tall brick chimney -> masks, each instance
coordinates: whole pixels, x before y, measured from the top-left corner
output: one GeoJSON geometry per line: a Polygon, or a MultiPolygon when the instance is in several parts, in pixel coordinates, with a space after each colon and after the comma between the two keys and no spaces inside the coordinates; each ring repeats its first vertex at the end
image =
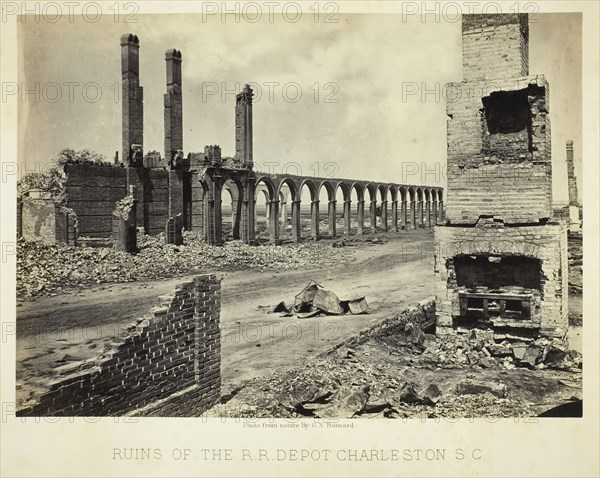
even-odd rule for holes
{"type": "Polygon", "coordinates": [[[182,79],[181,70],[182,56],[181,52],[175,49],[170,49],[165,53],[166,67],[166,72],[167,92],[164,96],[164,119],[165,137],[164,141],[165,155],[165,159],[172,165],[175,157],[182,153],[183,147],[182,101],[182,79]]]}
{"type": "Polygon", "coordinates": [[[253,92],[249,85],[245,85],[244,89],[236,97],[236,106],[235,113],[236,123],[235,127],[236,141],[236,148],[235,159],[241,162],[249,168],[253,168],[253,144],[252,121],[252,104],[253,92]]]}
{"type": "Polygon", "coordinates": [[[122,98],[122,161],[127,166],[134,166],[141,165],[143,152],[143,89],[139,84],[139,40],[136,34],[123,34],[121,38],[122,98]]]}
{"type": "Polygon", "coordinates": [[[565,223],[553,221],[550,118],[549,113],[549,87],[543,75],[528,75],[528,17],[523,14],[495,14],[491,15],[464,15],[462,19],[463,81],[446,85],[454,93],[447,98],[447,151],[448,183],[446,201],[446,224],[434,228],[435,247],[436,311],[438,333],[473,333],[488,335],[495,340],[530,340],[542,336],[565,340],[568,321],[568,268],[565,223]]]}
{"type": "Polygon", "coordinates": [[[574,159],[573,140],[566,140],[566,154],[567,166],[568,178],[569,200],[569,206],[577,206],[579,205],[577,184],[574,169],[574,159]]]}

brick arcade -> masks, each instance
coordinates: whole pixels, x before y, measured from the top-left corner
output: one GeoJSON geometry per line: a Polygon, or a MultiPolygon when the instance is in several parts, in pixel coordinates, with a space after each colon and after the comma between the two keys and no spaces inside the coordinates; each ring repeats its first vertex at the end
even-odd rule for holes
{"type": "Polygon", "coordinates": [[[448,181],[446,223],[434,228],[436,255],[435,271],[438,333],[448,333],[475,328],[489,330],[497,340],[537,338],[541,336],[564,339],[568,324],[568,285],[567,226],[565,221],[553,221],[549,86],[543,75],[530,75],[528,63],[528,15],[464,15],[462,24],[464,81],[448,85],[463,92],[458,101],[447,102],[448,181]]]}

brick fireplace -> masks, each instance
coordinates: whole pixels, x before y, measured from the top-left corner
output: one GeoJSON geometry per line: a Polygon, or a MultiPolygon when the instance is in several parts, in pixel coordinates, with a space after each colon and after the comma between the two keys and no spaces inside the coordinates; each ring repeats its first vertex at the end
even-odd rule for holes
{"type": "Polygon", "coordinates": [[[434,229],[436,253],[435,267],[438,333],[468,332],[474,328],[485,330],[499,340],[534,338],[541,336],[564,338],[568,323],[568,269],[566,224],[553,221],[552,197],[551,140],[549,110],[549,86],[543,75],[530,75],[528,64],[528,19],[526,14],[500,14],[496,15],[465,15],[462,20],[463,82],[447,84],[447,159],[448,175],[446,223],[434,229]]]}

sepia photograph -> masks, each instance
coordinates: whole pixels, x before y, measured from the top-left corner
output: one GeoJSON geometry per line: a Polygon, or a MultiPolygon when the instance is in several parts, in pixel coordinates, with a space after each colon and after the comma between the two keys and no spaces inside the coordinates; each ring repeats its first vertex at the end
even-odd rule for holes
{"type": "MultiPolygon", "coordinates": [[[[499,476],[510,449],[532,446],[530,441],[517,445],[509,427],[549,427],[558,439],[591,451],[599,435],[567,436],[597,420],[597,389],[584,412],[584,392],[597,387],[598,309],[586,307],[583,298],[596,300],[598,230],[597,171],[597,123],[586,123],[585,84],[593,85],[592,110],[597,112],[597,78],[585,78],[585,23],[596,7],[545,9],[542,2],[483,2],[473,9],[456,2],[338,2],[203,2],[167,5],[156,2],[2,2],[2,24],[12,24],[14,69],[2,78],[3,144],[9,135],[4,118],[11,114],[11,150],[2,150],[3,284],[3,358],[3,421],[29,428],[63,422],[72,447],[105,432],[121,436],[93,448],[103,456],[88,476],[197,476],[214,473],[220,476],[335,475],[373,476],[375,471],[390,476],[499,476]],[[489,444],[494,438],[482,427],[497,424],[512,437],[495,450],[460,438],[475,422],[489,444]],[[385,429],[402,436],[402,429],[428,430],[426,439],[385,440],[385,429]],[[182,444],[164,445],[177,426],[193,434],[182,444]],[[151,444],[147,426],[166,437],[162,445],[151,444]],[[201,469],[206,462],[234,464],[241,468],[201,469]],[[199,437],[218,429],[224,433],[212,442],[199,437]],[[170,461],[180,468],[145,468],[170,461]],[[450,468],[418,468],[451,462],[450,468]],[[142,436],[126,441],[129,430],[142,436]],[[261,445],[266,432],[272,444],[261,445]]],[[[597,453],[570,459],[569,476],[592,476],[599,471],[597,453]]],[[[542,463],[511,470],[512,474],[567,477],[542,463]]]]}

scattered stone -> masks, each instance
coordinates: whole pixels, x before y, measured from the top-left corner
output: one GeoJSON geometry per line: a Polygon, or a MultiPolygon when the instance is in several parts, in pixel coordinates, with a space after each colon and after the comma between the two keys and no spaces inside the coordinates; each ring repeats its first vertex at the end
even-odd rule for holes
{"type": "Polygon", "coordinates": [[[544,362],[546,365],[553,366],[559,366],[563,361],[566,356],[566,351],[562,348],[555,346],[550,346],[547,350],[544,362]]]}
{"type": "Polygon", "coordinates": [[[505,384],[499,383],[497,384],[493,383],[481,382],[470,380],[463,380],[456,385],[456,393],[459,395],[468,395],[489,393],[499,398],[506,398],[508,392],[508,388],[505,384]]]}
{"type": "Polygon", "coordinates": [[[518,360],[522,360],[525,356],[525,354],[527,350],[527,346],[519,344],[520,345],[515,345],[513,346],[513,350],[514,358],[518,360]]]}
{"type": "Polygon", "coordinates": [[[541,357],[542,350],[539,346],[535,345],[530,345],[526,350],[524,357],[520,360],[520,364],[522,364],[532,368],[540,361],[541,357]]]}

